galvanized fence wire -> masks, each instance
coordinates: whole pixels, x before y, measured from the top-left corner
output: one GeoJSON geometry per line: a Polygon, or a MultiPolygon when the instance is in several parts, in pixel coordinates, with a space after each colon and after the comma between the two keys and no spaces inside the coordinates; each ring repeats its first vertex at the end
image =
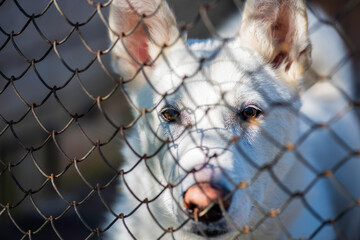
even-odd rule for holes
{"type": "MultiPolygon", "coordinates": [[[[336,173],[352,159],[360,156],[360,149],[353,149],[331,126],[350,112],[358,109],[360,105],[359,96],[354,97],[341,87],[341,83],[332,81],[333,76],[345,65],[356,60],[360,53],[359,44],[347,36],[338,22],[359,5],[359,1],[350,1],[342,7],[334,18],[324,20],[310,4],[309,9],[320,22],[309,30],[315,33],[322,23],[336,30],[349,49],[349,53],[341,61],[334,65],[328,75],[318,74],[315,69],[311,69],[308,74],[312,79],[306,88],[310,89],[319,82],[328,82],[348,104],[326,122],[319,123],[294,109],[290,103],[275,103],[268,109],[286,108],[309,126],[307,131],[295,142],[284,145],[260,126],[263,137],[281,152],[265,165],[260,165],[252,160],[237,142],[243,135],[227,139],[218,131],[219,137],[228,142],[228,147],[233,146],[240,152],[244,160],[256,170],[256,174],[246,181],[232,182],[233,188],[221,201],[212,203],[209,207],[198,215],[191,215],[183,209],[183,203],[172,197],[178,207],[188,218],[177,226],[166,227],[162,225],[149,205],[154,202],[166,191],[178,187],[193,171],[186,171],[174,155],[171,160],[187,173],[181,180],[164,184],[148,165],[148,161],[162,151],[171,151],[169,146],[175,140],[157,136],[157,130],[145,120],[149,130],[161,144],[155,152],[138,152],[128,139],[129,131],[135,127],[142,118],[146,119],[157,108],[140,109],[131,99],[127,90],[127,84],[131,84],[134,79],[125,79],[114,74],[108,64],[104,62],[104,58],[109,56],[116,45],[122,44],[126,48],[124,40],[144,25],[144,20],[158,14],[161,5],[150,14],[139,13],[140,22],[128,33],[115,33],[119,38],[106,49],[94,49],[88,43],[88,39],[82,34],[82,28],[91,22],[95,16],[100,18],[105,28],[111,31],[106,14],[114,1],[102,2],[86,0],[93,10],[84,22],[72,22],[62,10],[60,1],[52,0],[38,13],[27,12],[19,0],[2,0],[0,4],[0,9],[7,3],[12,2],[27,20],[20,31],[9,31],[2,27],[7,22],[1,22],[0,29],[2,40],[0,44],[0,54],[6,48],[12,47],[27,65],[20,73],[7,73],[0,67],[1,83],[0,96],[9,91],[13,92],[26,108],[15,118],[10,117],[0,111],[1,124],[0,139],[8,142],[8,136],[16,140],[17,148],[21,148],[22,155],[2,149],[0,159],[0,173],[2,198],[0,202],[0,221],[9,220],[20,239],[36,239],[49,225],[58,239],[64,239],[64,232],[58,230],[61,220],[71,212],[81,222],[87,233],[86,239],[100,238],[116,224],[123,224],[132,238],[136,238],[136,234],[127,226],[127,222],[140,207],[145,206],[162,232],[157,238],[161,239],[173,235],[191,221],[198,222],[200,217],[214,205],[218,205],[229,224],[239,232],[235,238],[246,235],[253,240],[253,233],[269,219],[275,219],[277,226],[288,239],[294,238],[279,217],[295,199],[300,199],[303,205],[319,223],[312,233],[302,239],[316,239],[323,229],[329,226],[333,228],[337,235],[337,239],[348,239],[349,234],[337,224],[350,212],[358,211],[360,198],[347,190],[349,186],[344,186],[336,177],[336,173]],[[299,148],[316,130],[324,130],[346,153],[336,163],[325,170],[319,170],[305,157],[299,148]],[[347,205],[338,210],[335,218],[326,219],[308,202],[306,197],[316,184],[323,179],[328,179],[341,196],[347,199],[347,205]],[[293,192],[278,177],[274,169],[287,152],[292,152],[296,157],[315,177],[299,192],[293,192]],[[240,227],[232,219],[223,205],[237,191],[244,191],[262,216],[255,224],[240,227]],[[288,197],[277,209],[265,209],[247,190],[264,173],[271,175],[272,180],[288,197]],[[127,181],[127,175],[133,172],[141,162],[145,164],[151,174],[162,190],[153,199],[141,199],[136,196],[127,181]],[[71,28],[62,40],[50,40],[37,23],[50,9],[56,9],[62,18],[71,28]],[[72,37],[77,37],[92,56],[84,68],[75,68],[65,60],[59,48],[72,37]],[[50,85],[38,69],[38,63],[46,62],[50,53],[55,53],[57,58],[70,74],[62,84],[50,85]],[[95,63],[100,65],[107,78],[112,81],[112,86],[101,96],[94,95],[88,88],[81,74],[88,71],[95,63]],[[122,182],[122,187],[132,194],[138,207],[122,212],[116,212],[108,198],[103,196],[103,192],[116,186],[118,181],[122,182]],[[47,47],[39,58],[29,58],[22,50],[22,46],[17,43],[17,38],[32,25],[47,47]],[[113,99],[114,94],[121,92],[136,117],[126,125],[114,120],[103,105],[113,99]],[[91,102],[81,113],[70,110],[59,95],[76,81],[91,102]],[[73,130],[74,125],[90,146],[82,157],[74,157],[65,150],[59,142],[61,136],[73,130]],[[100,204],[112,215],[112,221],[105,224],[98,222],[96,226],[83,216],[79,208],[94,197],[99,199],[100,204]],[[94,183],[79,165],[86,166],[91,155],[97,152],[101,160],[111,172],[111,176],[105,183],[94,183]],[[69,119],[60,130],[49,129],[49,124],[44,122],[38,112],[52,98],[56,100],[56,109],[66,114],[69,119]],[[39,81],[47,90],[47,94],[40,101],[30,102],[22,94],[19,87],[27,73],[32,71],[36,76],[35,81],[39,81]],[[56,182],[67,177],[71,168],[87,187],[86,196],[79,200],[63,193],[56,182]],[[94,111],[100,113],[111,127],[111,134],[105,139],[94,139],[84,125],[84,119],[94,111]],[[46,138],[39,144],[27,143],[16,129],[28,117],[34,118],[46,138]],[[123,169],[119,160],[110,158],[120,158],[118,153],[107,158],[106,147],[110,144],[120,140],[122,145],[127,145],[136,157],[130,169],[123,169]],[[51,172],[43,167],[37,153],[51,144],[55,145],[56,152],[62,156],[53,156],[58,161],[63,161],[61,171],[51,172]],[[65,206],[60,212],[42,208],[35,196],[51,187],[65,206]],[[19,180],[24,170],[17,170],[29,161],[43,177],[40,185],[35,188],[24,187],[23,179],[19,180]],[[28,228],[20,223],[21,213],[14,214],[15,210],[24,211],[24,203],[28,201],[40,220],[37,228],[28,228]],[[5,177],[9,179],[21,194],[16,198],[4,197],[12,191],[6,185],[5,177]]],[[[207,13],[218,6],[219,0],[205,4],[201,4],[197,15],[191,23],[178,24],[179,31],[184,34],[198,24],[203,23],[212,36],[220,40],[219,50],[231,39],[221,37],[207,13]]],[[[137,74],[146,74],[142,69],[157,62],[159,58],[164,57],[161,50],[159,56],[151,62],[138,62],[139,68],[137,74]]],[[[202,64],[212,60],[220,51],[215,51],[210,57],[200,59],[198,72],[202,71],[202,64]]],[[[212,108],[222,105],[231,109],[231,104],[222,96],[221,103],[207,107],[210,112],[212,108]]],[[[221,152],[213,155],[205,153],[208,162],[213,161],[217,162],[221,157],[221,152]]],[[[163,50],[182,40],[181,35],[173,42],[159,47],[163,50]]],[[[163,96],[159,103],[166,100],[178,91],[178,88],[163,96]]],[[[191,125],[183,129],[178,138],[191,133],[191,125]]],[[[242,9],[243,1],[234,1],[233,4],[242,9]]],[[[207,238],[207,233],[199,227],[199,234],[207,238]]],[[[151,76],[145,76],[147,83],[152,87],[151,76]]],[[[186,86],[186,76],[179,88],[186,86]]],[[[210,117],[206,114],[198,122],[210,117]]],[[[7,236],[3,229],[0,236],[7,236]]],[[[78,231],[69,227],[69,231],[78,231]]],[[[3,101],[0,106],[8,103],[3,101]]],[[[232,177],[227,176],[230,182],[232,177]]],[[[153,37],[147,32],[149,38],[153,37]]]]}

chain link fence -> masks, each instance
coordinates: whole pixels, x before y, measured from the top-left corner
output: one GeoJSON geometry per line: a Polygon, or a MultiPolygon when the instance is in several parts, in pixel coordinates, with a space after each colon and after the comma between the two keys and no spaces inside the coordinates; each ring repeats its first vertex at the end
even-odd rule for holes
{"type": "MultiPolygon", "coordinates": [[[[124,226],[129,233],[129,239],[137,237],[135,232],[125,224],[139,208],[147,206],[170,188],[175,187],[175,182],[164,183],[154,177],[163,190],[154,199],[140,199],[134,194],[134,208],[119,212],[113,207],[122,191],[131,191],[135,183],[126,183],[127,175],[137,171],[137,165],[151,161],[155,152],[138,152],[129,142],[130,133],[139,123],[139,119],[148,116],[154,109],[140,109],[133,103],[126,90],[127,79],[123,79],[114,73],[111,67],[111,54],[116,44],[121,44],[121,37],[115,45],[108,40],[108,24],[109,9],[114,1],[71,0],[39,0],[35,1],[15,0],[1,0],[0,5],[0,239],[104,239],[116,224],[124,226]],[[119,152],[126,146],[135,152],[135,157],[130,159],[119,152]],[[131,168],[123,169],[125,161],[133,163],[131,168]],[[135,118],[130,115],[131,110],[135,114],[135,118]]],[[[292,192],[286,183],[281,182],[273,170],[275,165],[282,160],[280,156],[261,166],[254,164],[255,174],[245,181],[235,183],[229,197],[239,189],[245,189],[261,175],[267,173],[285,195],[287,200],[275,208],[267,209],[255,200],[253,201],[261,217],[254,223],[239,228],[236,223],[229,223],[239,231],[234,239],[254,239],[253,232],[272,219],[287,239],[324,239],[322,233],[330,227],[338,239],[359,239],[360,226],[357,234],[349,225],[360,225],[360,180],[359,176],[360,146],[351,140],[359,137],[360,75],[360,33],[357,24],[360,20],[360,1],[319,1],[308,1],[309,13],[313,20],[309,27],[310,36],[320,33],[324,27],[337,33],[345,45],[335,50],[341,56],[332,61],[333,65],[325,67],[326,72],[318,73],[315,65],[307,72],[304,84],[306,89],[302,95],[325,91],[317,101],[327,102],[323,122],[315,121],[309,116],[300,114],[296,115],[307,127],[307,131],[295,143],[284,146],[264,131],[264,137],[281,150],[281,155],[288,151],[294,152],[297,160],[312,177],[300,192],[292,192]],[[280,217],[294,200],[299,198],[308,213],[318,222],[301,236],[293,236],[280,217]],[[314,146],[310,140],[315,132],[321,131],[330,141],[329,145],[322,147],[321,152],[336,147],[338,155],[335,162],[330,162],[323,168],[314,167],[303,150],[314,146]],[[323,180],[332,188],[336,214],[330,218],[324,217],[314,204],[307,201],[307,195],[311,195],[312,189],[323,180]],[[349,136],[345,138],[337,126],[350,117],[349,121],[357,124],[349,136]],[[351,79],[342,79],[344,73],[351,79]]],[[[188,34],[189,38],[201,38],[225,36],[219,29],[225,30],[229,17],[237,19],[245,1],[236,0],[220,1],[183,1],[173,0],[168,2],[176,14],[179,28],[188,34]]],[[[176,238],[176,232],[180,230],[190,221],[200,222],[197,215],[190,215],[182,224],[166,227],[154,216],[150,207],[148,210],[160,232],[158,239],[176,238]]],[[[163,143],[155,153],[170,149],[171,141],[160,138],[163,143]]],[[[207,238],[209,234],[200,229],[198,235],[207,238]]],[[[228,42],[230,38],[222,38],[220,46],[228,42]]],[[[224,201],[219,206],[226,216],[224,201]]],[[[183,202],[177,202],[179,208],[183,208],[183,202]]],[[[229,145],[239,140],[235,137],[229,145]]],[[[218,157],[206,156],[212,160],[218,157]]]]}

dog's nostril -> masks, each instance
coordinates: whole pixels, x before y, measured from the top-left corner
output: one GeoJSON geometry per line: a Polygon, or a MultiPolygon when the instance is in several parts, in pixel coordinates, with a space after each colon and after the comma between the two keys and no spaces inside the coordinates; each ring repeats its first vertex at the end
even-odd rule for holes
{"type": "Polygon", "coordinates": [[[200,183],[191,187],[186,191],[184,195],[183,202],[185,209],[189,212],[189,216],[194,219],[196,218],[200,221],[205,223],[214,222],[221,219],[223,216],[223,211],[218,203],[222,201],[225,211],[230,205],[231,200],[225,200],[224,198],[228,192],[222,188],[214,186],[209,183],[200,183]]]}

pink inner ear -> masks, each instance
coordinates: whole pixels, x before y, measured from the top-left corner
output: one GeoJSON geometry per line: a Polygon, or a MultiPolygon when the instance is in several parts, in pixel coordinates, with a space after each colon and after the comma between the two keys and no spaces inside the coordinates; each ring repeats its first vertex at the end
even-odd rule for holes
{"type": "Polygon", "coordinates": [[[289,58],[289,52],[292,46],[293,42],[293,36],[295,33],[295,23],[292,19],[291,14],[297,14],[292,11],[291,1],[260,1],[256,6],[256,12],[254,15],[254,19],[260,19],[265,24],[269,26],[272,40],[278,48],[277,55],[272,59],[271,63],[274,68],[277,68],[285,61],[289,62],[286,68],[289,68],[292,62],[289,58]]]}
{"type": "MultiPolygon", "coordinates": [[[[131,55],[138,63],[134,62],[136,61],[131,61],[131,65],[138,66],[138,64],[147,63],[151,62],[151,58],[149,54],[149,48],[148,44],[150,40],[149,39],[143,25],[141,23],[134,32],[127,36],[124,39],[125,46],[131,55]]],[[[129,25],[130,29],[126,29],[129,31],[135,26],[139,20],[138,17],[134,16],[128,16],[130,17],[126,20],[130,23],[129,25]]]]}
{"type": "Polygon", "coordinates": [[[296,24],[292,21],[291,23],[290,14],[295,14],[290,11],[290,7],[288,3],[285,2],[280,5],[274,22],[271,26],[272,33],[272,37],[279,47],[279,54],[273,59],[272,64],[274,68],[279,67],[282,62],[287,59],[288,63],[286,67],[288,69],[293,61],[289,57],[289,53],[290,49],[293,44],[293,40],[292,36],[295,34],[294,29],[295,31],[293,24],[296,24]]]}
{"type": "Polygon", "coordinates": [[[294,35],[294,29],[293,24],[295,24],[295,22],[291,22],[290,15],[291,14],[296,14],[291,12],[289,4],[285,2],[280,5],[276,16],[275,15],[275,20],[271,27],[272,29],[272,36],[276,42],[277,41],[280,45],[284,43],[290,45],[292,44],[292,40],[290,36],[294,35]]]}

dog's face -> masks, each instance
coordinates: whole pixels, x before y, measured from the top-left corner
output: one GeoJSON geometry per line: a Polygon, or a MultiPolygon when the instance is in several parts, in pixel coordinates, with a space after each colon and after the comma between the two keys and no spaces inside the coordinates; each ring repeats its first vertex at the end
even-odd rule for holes
{"type": "MultiPolygon", "coordinates": [[[[260,56],[245,47],[239,46],[237,42],[232,42],[223,46],[213,59],[203,63],[200,70],[199,61],[190,56],[185,49],[174,49],[166,53],[169,61],[174,64],[171,70],[164,61],[152,74],[152,85],[145,85],[139,92],[135,101],[148,109],[155,106],[154,110],[145,116],[147,122],[140,131],[147,132],[146,151],[150,153],[162,145],[164,141],[169,140],[169,142],[158,155],[160,166],[160,174],[164,176],[164,182],[174,185],[172,197],[177,203],[171,200],[167,206],[168,210],[183,223],[188,217],[177,205],[183,206],[184,193],[194,184],[204,182],[223,188],[228,192],[238,188],[238,184],[252,181],[259,169],[275,160],[286,143],[292,143],[296,128],[296,114],[299,104],[291,89],[280,81],[269,66],[265,66],[260,56]],[[152,103],[145,103],[146,99],[151,99],[152,103]],[[153,128],[150,134],[148,127],[153,128]]],[[[228,195],[232,200],[227,212],[239,226],[247,225],[254,207],[244,188],[228,195]]],[[[270,180],[268,175],[264,174],[258,177],[247,190],[251,196],[261,202],[267,185],[270,180]]],[[[276,168],[278,177],[282,177],[293,162],[289,161],[280,163],[276,168]]],[[[207,43],[200,44],[191,50],[200,57],[206,57],[208,50],[202,50],[201,46],[207,43]]],[[[223,223],[219,228],[225,228],[223,223]]]]}
{"type": "Polygon", "coordinates": [[[129,35],[120,39],[113,50],[115,67],[126,81],[125,89],[138,109],[147,109],[147,113],[143,115],[137,124],[142,154],[154,155],[149,168],[160,183],[171,187],[159,197],[162,201],[164,214],[170,215],[175,228],[186,223],[182,229],[186,232],[213,237],[220,237],[235,229],[239,230],[248,225],[254,224],[262,216],[256,209],[258,204],[266,204],[275,184],[271,176],[261,170],[271,163],[276,176],[282,179],[293,164],[291,160],[284,161],[283,151],[294,139],[296,131],[296,116],[299,105],[297,94],[298,84],[304,71],[309,63],[310,46],[307,39],[306,18],[304,3],[300,1],[248,1],[245,8],[239,36],[231,40],[188,43],[181,35],[176,27],[174,18],[166,4],[159,1],[120,1],[115,1],[110,17],[110,25],[114,31],[109,34],[114,43],[123,32],[129,35]],[[134,29],[141,15],[145,16],[140,25],[134,29]]]}

